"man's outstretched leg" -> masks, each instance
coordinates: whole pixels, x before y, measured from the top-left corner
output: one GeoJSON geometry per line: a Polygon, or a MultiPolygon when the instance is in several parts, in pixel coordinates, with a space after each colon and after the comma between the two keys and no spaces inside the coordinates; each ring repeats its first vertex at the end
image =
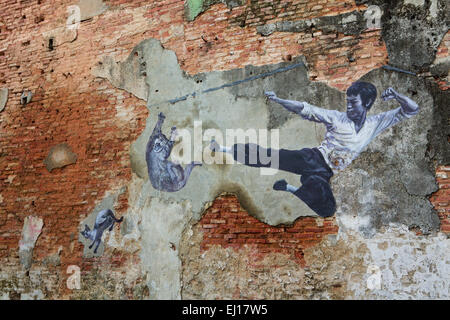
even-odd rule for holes
{"type": "Polygon", "coordinates": [[[219,145],[215,140],[211,140],[210,149],[215,152],[225,152],[231,154],[236,161],[251,167],[261,167],[277,169],[300,175],[320,175],[329,178],[334,174],[328,166],[318,148],[304,148],[300,150],[295,150],[264,148],[258,145],[250,143],[248,144],[235,144],[230,147],[226,147],[219,145]]]}
{"type": "Polygon", "coordinates": [[[215,152],[221,152],[228,153],[232,153],[232,148],[219,145],[215,140],[211,140],[210,147],[211,150],[215,152]]]}
{"type": "Polygon", "coordinates": [[[276,181],[273,187],[274,190],[285,191],[292,193],[303,201],[315,212],[322,217],[329,217],[335,214],[336,208],[336,203],[328,180],[318,175],[314,175],[310,176],[301,176],[302,187],[298,188],[289,184],[284,180],[276,181]]]}
{"type": "Polygon", "coordinates": [[[287,153],[291,151],[277,150],[269,148],[264,148],[256,144],[251,143],[245,144],[235,144],[231,147],[227,147],[219,145],[215,140],[211,140],[210,149],[215,152],[223,152],[228,153],[232,155],[235,161],[244,164],[248,166],[260,168],[262,167],[267,168],[273,168],[275,169],[286,170],[281,167],[279,162],[280,160],[281,152],[287,153]]]}

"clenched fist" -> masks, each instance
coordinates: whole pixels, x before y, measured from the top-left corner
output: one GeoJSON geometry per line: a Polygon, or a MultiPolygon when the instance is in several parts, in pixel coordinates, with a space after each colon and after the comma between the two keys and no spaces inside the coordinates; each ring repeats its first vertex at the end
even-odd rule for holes
{"type": "Polygon", "coordinates": [[[277,98],[276,94],[272,91],[265,91],[264,93],[269,100],[273,100],[277,98]]]}
{"type": "Polygon", "coordinates": [[[392,99],[397,98],[398,94],[393,88],[390,87],[384,91],[381,95],[381,98],[384,100],[382,101],[387,101],[392,99]]]}

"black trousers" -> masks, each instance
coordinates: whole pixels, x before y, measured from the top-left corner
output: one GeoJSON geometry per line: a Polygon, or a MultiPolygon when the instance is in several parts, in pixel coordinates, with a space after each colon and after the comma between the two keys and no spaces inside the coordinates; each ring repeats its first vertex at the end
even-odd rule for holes
{"type": "Polygon", "coordinates": [[[301,176],[300,180],[303,185],[293,194],[303,201],[315,212],[320,216],[327,217],[334,215],[336,208],[336,204],[329,181],[334,174],[325,161],[320,151],[316,148],[306,148],[299,150],[289,150],[283,149],[277,150],[263,148],[255,144],[235,144],[233,147],[233,156],[235,160],[248,166],[262,168],[260,167],[273,168],[293,173],[301,176]],[[278,151],[278,167],[276,163],[271,163],[270,157],[278,151]]]}

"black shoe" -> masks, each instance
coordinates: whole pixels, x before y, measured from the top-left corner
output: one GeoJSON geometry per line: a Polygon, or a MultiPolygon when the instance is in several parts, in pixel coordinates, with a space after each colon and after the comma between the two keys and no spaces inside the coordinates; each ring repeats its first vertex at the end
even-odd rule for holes
{"type": "Polygon", "coordinates": [[[273,188],[274,190],[285,191],[287,190],[287,184],[286,180],[283,179],[283,180],[276,181],[273,186],[273,188]]]}

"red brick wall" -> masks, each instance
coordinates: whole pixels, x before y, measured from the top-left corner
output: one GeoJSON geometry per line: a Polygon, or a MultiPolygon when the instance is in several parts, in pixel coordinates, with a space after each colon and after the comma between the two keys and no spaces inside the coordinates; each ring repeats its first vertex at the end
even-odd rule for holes
{"type": "Polygon", "coordinates": [[[303,250],[318,243],[326,236],[330,234],[336,234],[338,230],[334,217],[326,218],[300,217],[292,226],[279,226],[275,227],[261,222],[247,213],[240,205],[236,196],[227,195],[218,197],[200,220],[199,225],[202,229],[203,233],[203,241],[201,245],[201,250],[208,250],[211,246],[216,245],[238,249],[245,245],[254,247],[262,259],[265,254],[270,253],[283,253],[295,256],[300,265],[305,266],[305,262],[303,258],[303,250]]]}
{"type": "Polygon", "coordinates": [[[438,183],[439,190],[433,194],[430,198],[430,200],[438,213],[441,223],[441,231],[445,233],[450,234],[450,166],[439,166],[436,172],[436,179],[438,183]]]}
{"type": "MultiPolygon", "coordinates": [[[[436,62],[440,62],[442,60],[446,58],[448,58],[449,54],[450,42],[450,31],[448,31],[442,40],[437,50],[436,57],[436,62]]],[[[448,75],[446,79],[436,79],[440,88],[443,90],[448,90],[450,87],[449,77],[448,75]]]]}

